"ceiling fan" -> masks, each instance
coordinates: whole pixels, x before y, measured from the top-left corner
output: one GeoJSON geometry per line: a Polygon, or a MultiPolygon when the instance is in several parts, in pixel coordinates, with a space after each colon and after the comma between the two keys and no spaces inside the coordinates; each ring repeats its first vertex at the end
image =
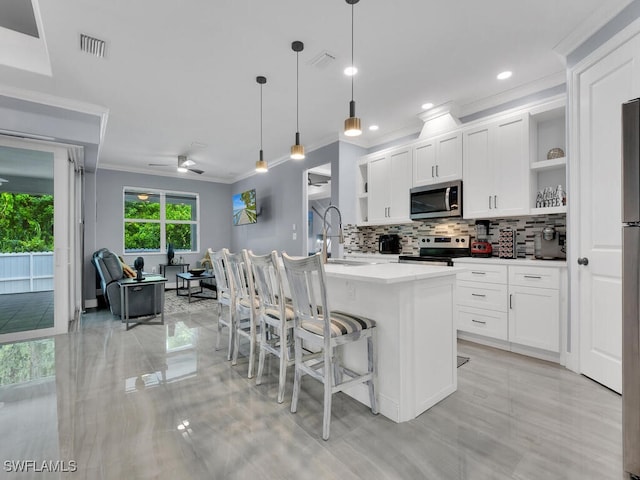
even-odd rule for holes
{"type": "MultiPolygon", "coordinates": [[[[196,162],[190,159],[185,155],[179,155],[177,161],[178,159],[177,167],[177,171],[181,173],[185,173],[188,171],[198,174],[204,173],[204,171],[196,168],[190,168],[196,165],[196,162]]],[[[155,163],[149,163],[148,165],[152,167],[171,167],[167,164],[155,163]]]]}

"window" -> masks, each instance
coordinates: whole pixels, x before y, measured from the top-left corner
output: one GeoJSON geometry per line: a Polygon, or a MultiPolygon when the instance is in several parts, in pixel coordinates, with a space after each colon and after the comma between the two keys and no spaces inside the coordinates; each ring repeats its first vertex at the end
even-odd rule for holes
{"type": "Polygon", "coordinates": [[[169,244],[173,244],[174,252],[198,252],[199,198],[197,194],[187,193],[156,191],[151,191],[139,188],[126,188],[124,190],[124,253],[153,252],[166,252],[169,244]]]}

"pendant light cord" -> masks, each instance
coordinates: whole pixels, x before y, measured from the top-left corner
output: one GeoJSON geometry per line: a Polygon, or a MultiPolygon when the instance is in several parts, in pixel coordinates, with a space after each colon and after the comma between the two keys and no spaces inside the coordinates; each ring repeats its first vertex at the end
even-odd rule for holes
{"type": "MultiPolygon", "coordinates": [[[[351,34],[351,69],[355,68],[354,63],[354,4],[351,4],[352,9],[351,34]]],[[[354,80],[355,72],[351,77],[351,99],[353,102],[354,94],[354,80]]]]}
{"type": "Polygon", "coordinates": [[[299,132],[299,52],[296,52],[296,132],[299,132]]]}
{"type": "Polygon", "coordinates": [[[264,85],[260,84],[260,149],[262,152],[263,148],[263,100],[262,96],[263,90],[263,86],[264,85]]]}

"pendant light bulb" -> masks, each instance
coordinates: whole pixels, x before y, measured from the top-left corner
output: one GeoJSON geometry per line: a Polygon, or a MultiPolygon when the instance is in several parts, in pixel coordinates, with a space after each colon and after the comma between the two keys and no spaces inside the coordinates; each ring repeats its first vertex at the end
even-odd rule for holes
{"type": "Polygon", "coordinates": [[[264,160],[263,155],[263,151],[261,148],[259,159],[256,163],[255,171],[259,173],[263,173],[268,171],[268,165],[266,161],[264,160]]]}
{"type": "Polygon", "coordinates": [[[262,118],[263,116],[262,87],[267,81],[266,77],[262,76],[259,76],[255,78],[257,82],[260,86],[260,144],[259,159],[256,163],[255,171],[259,173],[263,173],[268,171],[268,165],[263,156],[263,122],[262,118]]]}
{"type": "MultiPolygon", "coordinates": [[[[354,74],[351,77],[351,100],[349,106],[349,116],[344,123],[344,135],[347,136],[352,137],[361,135],[362,131],[360,118],[356,117],[355,112],[354,89],[354,74]]],[[[346,0],[347,4],[351,5],[351,65],[354,66],[354,5],[360,0],[346,0]]]]}
{"type": "Polygon", "coordinates": [[[305,45],[300,41],[293,41],[291,47],[296,54],[296,125],[295,144],[291,148],[290,158],[294,160],[301,160],[305,159],[305,151],[304,146],[300,144],[299,121],[299,52],[303,51],[305,45]]]}

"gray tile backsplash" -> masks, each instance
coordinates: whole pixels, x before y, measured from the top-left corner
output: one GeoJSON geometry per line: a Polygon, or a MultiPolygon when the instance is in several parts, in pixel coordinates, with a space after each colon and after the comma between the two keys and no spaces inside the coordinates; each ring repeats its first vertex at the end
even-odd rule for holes
{"type": "MultiPolygon", "coordinates": [[[[378,236],[382,234],[394,233],[401,236],[402,254],[409,255],[417,255],[419,250],[416,238],[427,235],[469,235],[475,238],[475,220],[455,220],[443,218],[424,221],[416,221],[411,224],[397,225],[366,226],[360,227],[351,224],[344,227],[345,241],[344,252],[352,252],[375,253],[378,247],[378,236]]],[[[554,214],[552,215],[528,216],[497,219],[491,219],[489,234],[493,249],[493,255],[498,257],[498,239],[500,229],[511,228],[517,231],[517,258],[534,258],[534,235],[547,225],[552,225],[561,231],[566,230],[566,214],[554,214]]]]}

